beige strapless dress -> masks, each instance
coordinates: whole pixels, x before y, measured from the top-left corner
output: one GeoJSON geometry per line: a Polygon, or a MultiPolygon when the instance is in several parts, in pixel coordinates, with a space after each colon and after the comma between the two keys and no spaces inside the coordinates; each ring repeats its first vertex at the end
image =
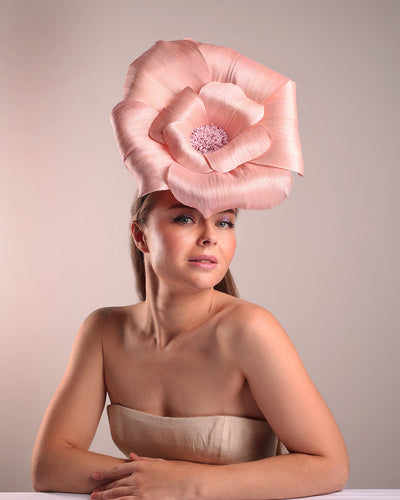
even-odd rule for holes
{"type": "Polygon", "coordinates": [[[273,456],[280,453],[277,438],[266,420],[261,420],[232,416],[167,417],[157,416],[128,408],[117,404],[110,404],[107,409],[111,433],[114,443],[128,458],[131,451],[140,456],[214,464],[226,464],[252,461],[267,457],[273,456]]]}

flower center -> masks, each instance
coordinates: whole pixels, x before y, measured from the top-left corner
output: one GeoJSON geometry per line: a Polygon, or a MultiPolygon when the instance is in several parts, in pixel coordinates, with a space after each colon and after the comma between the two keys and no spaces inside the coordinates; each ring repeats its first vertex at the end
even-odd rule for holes
{"type": "Polygon", "coordinates": [[[191,144],[194,149],[203,154],[211,153],[225,146],[228,142],[228,136],[224,129],[213,124],[209,125],[205,125],[197,128],[193,130],[190,139],[191,144]]]}

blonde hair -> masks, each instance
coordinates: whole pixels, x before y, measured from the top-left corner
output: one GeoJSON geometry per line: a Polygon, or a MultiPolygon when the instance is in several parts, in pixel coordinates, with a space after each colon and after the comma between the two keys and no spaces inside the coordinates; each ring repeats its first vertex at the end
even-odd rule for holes
{"type": "MultiPolygon", "coordinates": [[[[135,196],[131,206],[131,219],[130,228],[134,222],[145,225],[151,211],[158,199],[160,192],[153,192],[141,197],[135,196]]],[[[139,250],[131,236],[130,242],[131,256],[132,263],[136,278],[136,286],[139,298],[143,302],[146,298],[146,276],[143,252],[139,250]]],[[[229,268],[222,280],[213,288],[217,290],[235,297],[240,297],[232,275],[229,268]]]]}

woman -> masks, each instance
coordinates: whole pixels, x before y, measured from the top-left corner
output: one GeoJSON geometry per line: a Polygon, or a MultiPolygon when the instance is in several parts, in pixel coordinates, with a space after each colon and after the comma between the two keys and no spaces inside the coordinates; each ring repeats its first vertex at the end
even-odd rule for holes
{"type": "Polygon", "coordinates": [[[237,208],[270,208],[286,198],[291,185],[290,170],[302,172],[291,81],[228,50],[186,40],[175,42],[159,42],[131,65],[123,100],[113,111],[115,130],[123,157],[139,182],[139,196],[132,209],[132,251],[141,302],[132,306],[95,311],[85,320],[77,337],[67,371],[48,409],[35,445],[32,473],[36,490],[80,492],[92,492],[92,498],[188,499],[193,498],[259,499],[300,497],[343,489],[348,477],[348,458],[346,448],[335,420],[310,379],[285,331],[269,312],[236,297],[229,266],[234,254],[237,208]],[[128,455],[126,460],[88,452],[108,394],[112,403],[108,410],[113,441],[128,455]],[[276,454],[277,436],[290,453],[276,454]],[[247,85],[247,69],[258,83],[255,89],[247,85]],[[224,68],[234,82],[227,81],[224,68]],[[278,159],[282,166],[271,166],[278,159]],[[218,60],[217,70],[211,63],[218,60]]]}

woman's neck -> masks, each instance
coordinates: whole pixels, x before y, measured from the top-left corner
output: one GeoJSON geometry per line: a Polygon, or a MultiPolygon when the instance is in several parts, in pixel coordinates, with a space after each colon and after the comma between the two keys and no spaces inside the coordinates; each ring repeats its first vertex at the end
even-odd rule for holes
{"type": "Polygon", "coordinates": [[[214,289],[210,289],[198,291],[178,290],[165,287],[148,286],[146,290],[146,300],[144,303],[144,313],[145,329],[147,333],[155,338],[158,347],[163,348],[172,340],[179,335],[192,330],[201,324],[209,318],[213,310],[214,300],[217,293],[214,289]]]}

